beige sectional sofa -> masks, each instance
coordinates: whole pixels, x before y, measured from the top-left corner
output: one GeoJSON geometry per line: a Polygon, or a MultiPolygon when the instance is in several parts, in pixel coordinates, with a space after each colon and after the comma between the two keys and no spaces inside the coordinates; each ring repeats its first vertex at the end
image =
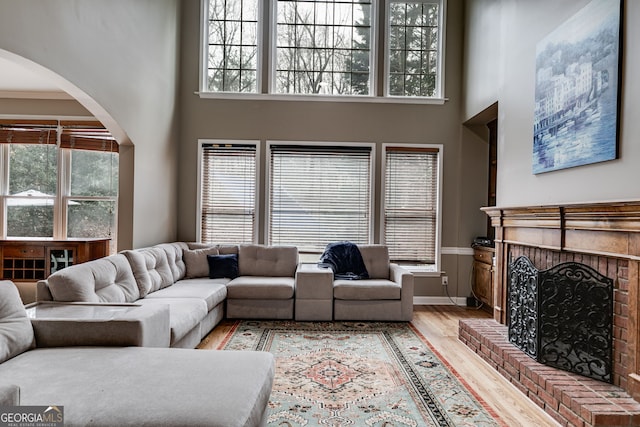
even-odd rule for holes
{"type": "MultiPolygon", "coordinates": [[[[63,406],[64,426],[152,426],[243,426],[250,427],[266,425],[266,408],[272,388],[275,368],[273,356],[268,352],[245,351],[203,351],[191,349],[179,349],[136,347],[120,347],[82,346],[63,345],[64,340],[76,341],[73,329],[58,330],[58,342],[55,347],[43,347],[40,338],[46,336],[47,330],[40,330],[47,322],[34,323],[30,321],[14,284],[7,281],[0,281],[0,406],[63,406]]],[[[114,271],[113,264],[99,263],[103,269],[114,271]]],[[[125,291],[111,290],[122,297],[125,291]]],[[[106,263],[122,261],[118,257],[106,263]]]]}
{"type": "MultiPolygon", "coordinates": [[[[169,326],[165,340],[170,347],[193,348],[224,318],[257,319],[410,321],[413,313],[413,276],[409,271],[389,261],[388,248],[383,245],[363,245],[359,248],[370,278],[366,280],[333,280],[332,270],[305,264],[299,265],[298,249],[292,246],[238,245],[209,245],[197,243],[174,242],[133,250],[129,250],[104,258],[68,267],[52,274],[48,279],[38,282],[36,294],[38,301],[127,304],[168,309],[169,326]],[[233,277],[210,275],[212,265],[208,256],[219,258],[237,257],[237,268],[233,277]]],[[[136,345],[162,345],[163,340],[157,338],[158,331],[147,327],[136,345]]],[[[114,346],[123,344],[114,331],[114,346]]],[[[135,331],[144,330],[139,327],[131,327],[135,331]]]]}
{"type": "Polygon", "coordinates": [[[298,253],[296,247],[251,245],[225,245],[207,246],[195,243],[176,242],[162,244],[151,247],[124,251],[118,254],[65,268],[37,283],[37,301],[101,303],[132,303],[138,305],[165,305],[169,307],[170,338],[170,347],[193,348],[224,318],[226,304],[227,317],[293,319],[294,276],[298,260],[298,253]],[[239,277],[209,278],[209,267],[207,255],[238,255],[239,277]]]}

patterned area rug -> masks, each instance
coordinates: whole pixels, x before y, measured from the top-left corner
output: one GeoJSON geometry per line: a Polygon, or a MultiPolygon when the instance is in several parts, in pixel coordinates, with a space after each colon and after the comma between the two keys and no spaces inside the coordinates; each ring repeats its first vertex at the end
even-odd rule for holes
{"type": "Polygon", "coordinates": [[[242,321],[236,324],[219,347],[225,350],[250,350],[269,351],[276,356],[276,373],[268,410],[268,426],[385,426],[504,426],[503,422],[466,388],[464,383],[414,327],[406,323],[242,321]]]}

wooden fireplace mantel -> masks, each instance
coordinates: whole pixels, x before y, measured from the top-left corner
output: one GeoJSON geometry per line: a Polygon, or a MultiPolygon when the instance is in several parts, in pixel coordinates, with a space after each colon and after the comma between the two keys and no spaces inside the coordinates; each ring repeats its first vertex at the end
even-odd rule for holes
{"type": "Polygon", "coordinates": [[[535,253],[544,253],[540,258],[562,260],[566,257],[587,257],[595,263],[618,263],[624,271],[624,278],[615,278],[618,297],[623,303],[618,305],[625,311],[625,336],[617,338],[626,340],[625,369],[628,383],[623,385],[637,400],[640,395],[640,201],[514,207],[486,207],[481,209],[488,215],[495,230],[496,255],[496,271],[493,284],[494,306],[494,319],[503,324],[507,323],[507,291],[509,258],[515,247],[526,248],[535,253]]]}

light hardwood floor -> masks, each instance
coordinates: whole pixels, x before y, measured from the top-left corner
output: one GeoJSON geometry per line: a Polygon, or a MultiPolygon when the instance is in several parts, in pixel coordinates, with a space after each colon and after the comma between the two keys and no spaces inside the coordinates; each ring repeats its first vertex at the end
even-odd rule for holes
{"type": "MultiPolygon", "coordinates": [[[[441,355],[458,373],[475,392],[484,399],[486,403],[492,407],[509,427],[555,427],[559,425],[467,347],[458,340],[458,320],[464,318],[490,318],[489,314],[481,310],[452,306],[415,306],[413,324],[441,355]]],[[[198,348],[207,349],[216,349],[235,322],[223,321],[204,339],[198,348]]]]}

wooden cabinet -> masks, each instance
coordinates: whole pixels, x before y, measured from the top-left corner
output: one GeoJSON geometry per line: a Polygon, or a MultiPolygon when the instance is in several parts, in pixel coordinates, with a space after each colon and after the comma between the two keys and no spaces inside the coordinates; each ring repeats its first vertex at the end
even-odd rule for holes
{"type": "Polygon", "coordinates": [[[87,239],[81,240],[73,239],[71,240],[0,240],[0,278],[15,281],[37,281],[47,277],[54,272],[68,266],[107,256],[109,252],[110,239],[87,239]]]}
{"type": "Polygon", "coordinates": [[[493,261],[495,250],[495,248],[479,246],[474,248],[473,272],[472,277],[472,289],[475,297],[481,301],[487,309],[491,309],[493,306],[493,286],[492,288],[494,270],[493,265],[493,261]]]}

